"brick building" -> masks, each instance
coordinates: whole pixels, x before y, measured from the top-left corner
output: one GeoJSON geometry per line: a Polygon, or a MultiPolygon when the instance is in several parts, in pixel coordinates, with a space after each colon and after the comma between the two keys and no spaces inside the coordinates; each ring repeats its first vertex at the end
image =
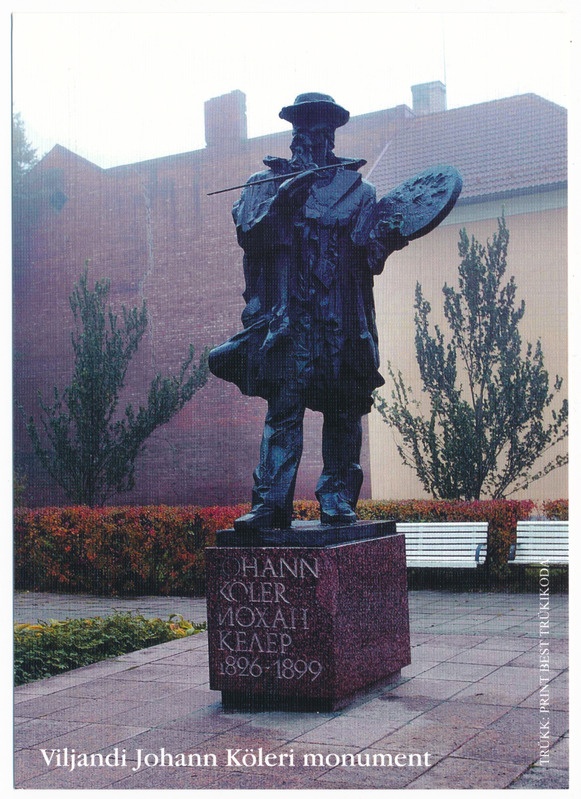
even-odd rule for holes
{"type": "MultiPolygon", "coordinates": [[[[218,344],[239,329],[243,300],[242,252],[237,244],[230,211],[236,192],[207,196],[210,191],[240,183],[261,167],[265,155],[289,156],[290,131],[249,139],[246,134],[245,96],[237,91],[205,103],[207,147],[200,150],[104,170],[57,145],[27,174],[26,199],[15,208],[14,265],[14,392],[26,414],[38,412],[37,391],[48,397],[54,385],[63,386],[70,375],[72,317],[67,299],[87,260],[91,279],[111,279],[111,302],[116,309],[147,302],[151,323],[130,368],[123,403],[139,404],[153,375],[177,370],[191,341],[197,349],[218,344]]],[[[531,94],[447,111],[443,84],[436,83],[413,87],[414,103],[358,116],[336,132],[336,154],[367,159],[362,172],[378,188],[378,197],[400,181],[435,163],[451,163],[464,175],[464,190],[455,210],[440,229],[390,257],[384,274],[375,282],[382,357],[414,378],[413,291],[418,279],[437,310],[442,283],[456,281],[458,228],[465,226],[483,242],[496,231],[496,218],[504,208],[510,233],[509,268],[526,303],[524,338],[542,339],[548,373],[566,375],[566,110],[531,94]]],[[[135,490],[117,500],[130,503],[209,504],[248,500],[266,406],[261,399],[243,397],[236,387],[212,377],[181,413],[152,436],[137,463],[135,490]]],[[[400,464],[390,430],[372,412],[362,460],[366,478],[361,496],[418,497],[424,495],[413,473],[400,464]]],[[[28,474],[27,502],[32,505],[60,503],[64,499],[35,461],[21,417],[16,414],[14,444],[16,465],[28,474]]],[[[305,428],[305,449],[295,496],[312,499],[320,467],[320,418],[308,411],[305,428]]],[[[566,495],[566,470],[561,469],[538,483],[537,497],[566,495]]]]}

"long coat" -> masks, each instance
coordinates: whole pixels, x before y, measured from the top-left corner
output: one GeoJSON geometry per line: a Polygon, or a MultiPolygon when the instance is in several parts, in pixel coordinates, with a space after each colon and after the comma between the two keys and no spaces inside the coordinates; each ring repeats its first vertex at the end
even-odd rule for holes
{"type": "Polygon", "coordinates": [[[369,412],[372,404],[371,392],[385,382],[378,371],[379,358],[373,294],[373,275],[382,272],[386,255],[369,236],[368,223],[375,204],[375,190],[356,170],[363,162],[337,160],[338,169],[331,172],[332,178],[314,183],[304,204],[293,212],[273,202],[280,181],[254,185],[258,180],[277,175],[292,175],[292,167],[286,159],[268,157],[264,162],[270,169],[255,174],[248,181],[233,209],[238,241],[244,251],[245,298],[246,306],[242,315],[244,330],[210,353],[210,367],[214,374],[236,384],[244,394],[269,398],[280,384],[294,385],[304,392],[306,407],[324,412],[333,408],[362,414],[369,412]]]}

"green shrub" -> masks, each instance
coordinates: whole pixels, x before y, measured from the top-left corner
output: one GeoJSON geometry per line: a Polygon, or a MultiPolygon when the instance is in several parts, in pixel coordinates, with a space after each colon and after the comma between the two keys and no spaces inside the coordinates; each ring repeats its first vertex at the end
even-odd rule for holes
{"type": "Polygon", "coordinates": [[[34,624],[14,624],[14,658],[15,684],[20,685],[103,660],[194,634],[205,628],[205,624],[194,625],[175,613],[166,622],[158,618],[148,619],[139,614],[116,613],[108,616],[83,619],[51,620],[34,624]]]}

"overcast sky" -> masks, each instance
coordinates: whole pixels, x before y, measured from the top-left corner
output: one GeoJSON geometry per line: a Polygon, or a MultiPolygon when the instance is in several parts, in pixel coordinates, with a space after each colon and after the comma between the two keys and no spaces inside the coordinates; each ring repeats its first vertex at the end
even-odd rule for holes
{"type": "Polygon", "coordinates": [[[436,80],[446,83],[449,109],[531,91],[568,108],[570,100],[571,20],[566,2],[487,2],[480,11],[474,2],[470,12],[455,10],[468,3],[361,2],[238,2],[188,3],[199,11],[182,12],[183,3],[167,1],[163,12],[142,1],[137,12],[131,3],[117,3],[118,12],[47,12],[16,9],[13,16],[12,81],[14,110],[21,113],[30,140],[41,156],[58,143],[101,166],[106,167],[204,148],[204,100],[238,89],[246,94],[249,137],[289,128],[278,116],[279,109],[303,91],[321,91],[332,95],[354,115],[402,104],[411,105],[411,85],[436,80]],[[416,9],[402,13],[398,8],[416,9]]]}

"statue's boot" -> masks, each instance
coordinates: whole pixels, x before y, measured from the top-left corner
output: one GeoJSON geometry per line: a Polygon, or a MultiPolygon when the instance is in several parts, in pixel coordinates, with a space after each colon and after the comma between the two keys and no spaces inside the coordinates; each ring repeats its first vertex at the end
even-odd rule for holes
{"type": "Polygon", "coordinates": [[[291,526],[292,515],[285,514],[279,509],[275,508],[271,508],[263,504],[259,504],[252,507],[250,512],[240,517],[234,521],[234,529],[239,532],[249,532],[258,530],[273,529],[285,529],[291,526]]]}
{"type": "Polygon", "coordinates": [[[362,438],[361,417],[348,413],[339,412],[324,415],[322,450],[323,458],[323,471],[317,484],[316,495],[320,505],[320,519],[323,524],[335,524],[342,525],[355,523],[358,519],[355,511],[363,479],[363,474],[359,463],[362,438]]]}
{"type": "Polygon", "coordinates": [[[342,498],[340,494],[331,494],[327,495],[318,495],[320,506],[320,519],[322,524],[343,525],[354,524],[357,520],[357,516],[347,501],[342,498]]]}
{"type": "Polygon", "coordinates": [[[303,446],[303,428],[304,403],[299,393],[288,388],[281,391],[269,401],[260,451],[259,463],[254,473],[254,486],[252,494],[252,510],[235,521],[234,526],[236,530],[247,531],[272,528],[285,529],[291,526],[295,483],[303,446]]]}

